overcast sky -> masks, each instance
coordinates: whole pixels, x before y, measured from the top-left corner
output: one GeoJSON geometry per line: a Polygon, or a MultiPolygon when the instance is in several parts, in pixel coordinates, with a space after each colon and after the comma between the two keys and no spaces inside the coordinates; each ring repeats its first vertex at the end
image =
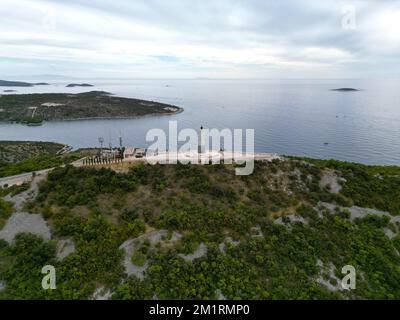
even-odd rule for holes
{"type": "Polygon", "coordinates": [[[345,1],[337,0],[121,0],[59,0],[55,1],[37,0],[0,0],[0,78],[6,79],[22,75],[53,74],[89,78],[101,77],[118,78],[367,78],[385,77],[400,78],[400,0],[380,0],[345,1]]]}

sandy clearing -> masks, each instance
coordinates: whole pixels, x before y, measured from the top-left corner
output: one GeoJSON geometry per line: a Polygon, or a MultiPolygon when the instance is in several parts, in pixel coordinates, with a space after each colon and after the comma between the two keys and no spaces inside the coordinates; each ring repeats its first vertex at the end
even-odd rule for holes
{"type": "Polygon", "coordinates": [[[46,222],[43,218],[41,214],[31,214],[23,212],[15,213],[9,218],[4,227],[0,232],[0,239],[3,239],[9,243],[12,243],[15,237],[19,233],[29,233],[37,235],[41,237],[46,240],[50,240],[51,236],[50,230],[46,222]]]}
{"type": "Polygon", "coordinates": [[[41,106],[47,107],[51,107],[64,106],[64,104],[59,103],[47,102],[46,103],[42,103],[41,106]]]}
{"type": "Polygon", "coordinates": [[[335,276],[335,269],[336,269],[332,262],[327,265],[329,266],[324,266],[323,262],[320,260],[317,261],[317,266],[321,267],[320,268],[320,274],[316,281],[318,283],[325,286],[326,287],[331,291],[335,291],[342,290],[341,281],[342,280],[335,276]],[[322,276],[323,271],[327,268],[328,268],[329,276],[330,280],[336,280],[336,285],[332,284],[329,280],[325,280],[322,276]]]}
{"type": "Polygon", "coordinates": [[[74,242],[70,239],[63,239],[58,241],[57,246],[56,256],[59,261],[61,261],[71,254],[76,250],[74,242]]]}
{"type": "Polygon", "coordinates": [[[14,209],[17,213],[23,210],[23,204],[27,201],[35,199],[38,193],[38,183],[43,180],[44,180],[47,175],[47,174],[42,173],[42,174],[36,176],[32,179],[31,177],[31,184],[28,190],[22,192],[14,196],[8,195],[3,198],[7,201],[13,202],[14,204],[14,209]]]}
{"type": "Polygon", "coordinates": [[[227,300],[227,297],[222,293],[223,292],[219,289],[216,290],[217,299],[220,300],[227,300]]]}
{"type": "Polygon", "coordinates": [[[337,291],[342,289],[341,281],[335,274],[335,267],[333,263],[329,263],[328,267],[329,275],[330,280],[336,280],[336,285],[332,284],[329,280],[325,280],[322,276],[322,271],[323,273],[324,266],[321,260],[318,260],[317,264],[321,269],[321,273],[317,279],[315,281],[321,284],[327,288],[331,291],[337,291]]]}
{"type": "MultiPolygon", "coordinates": [[[[309,223],[304,217],[296,215],[286,215],[285,217],[289,219],[290,221],[290,223],[299,222],[304,224],[308,224],[309,223]]],[[[283,217],[280,217],[275,220],[274,221],[275,224],[284,225],[286,224],[282,221],[283,219],[283,217]]]]}
{"type": "Polygon", "coordinates": [[[329,186],[329,192],[333,194],[338,194],[342,188],[342,187],[339,182],[340,181],[345,181],[345,179],[337,176],[335,172],[335,171],[326,169],[328,170],[324,170],[323,176],[322,176],[319,184],[321,188],[325,188],[325,187],[329,186]]]}
{"type": "Polygon", "coordinates": [[[207,247],[202,241],[199,246],[193,253],[185,255],[186,254],[177,254],[186,261],[188,262],[192,262],[194,260],[202,257],[206,255],[207,253],[207,247]]]}
{"type": "Polygon", "coordinates": [[[338,206],[334,204],[323,202],[319,202],[318,205],[321,205],[333,212],[336,208],[340,208],[342,210],[346,210],[350,212],[350,220],[353,220],[357,218],[361,218],[366,216],[367,215],[387,216],[393,220],[393,222],[398,221],[400,217],[399,216],[393,217],[391,216],[389,212],[387,212],[375,209],[369,208],[364,208],[356,206],[348,207],[344,207],[338,206]]]}
{"type": "Polygon", "coordinates": [[[261,238],[265,236],[263,234],[260,226],[255,226],[250,229],[251,237],[256,238],[261,238]]]}
{"type": "Polygon", "coordinates": [[[91,300],[110,300],[113,294],[109,289],[105,289],[105,287],[98,287],[93,293],[90,299],[91,300]]]}
{"type": "Polygon", "coordinates": [[[126,275],[134,275],[141,279],[145,278],[145,272],[149,265],[147,260],[143,266],[138,266],[132,263],[131,258],[137,247],[147,239],[153,247],[156,243],[161,243],[165,246],[171,245],[178,241],[182,236],[182,235],[174,231],[170,240],[164,240],[164,238],[168,236],[168,230],[155,230],[142,235],[136,238],[130,239],[124,242],[120,247],[121,250],[122,248],[125,252],[123,264],[124,264],[126,275]]]}
{"type": "Polygon", "coordinates": [[[233,246],[236,246],[240,244],[240,241],[236,241],[234,240],[230,237],[226,237],[222,243],[220,244],[219,245],[219,249],[221,253],[226,253],[226,244],[229,244],[233,246]]]}
{"type": "Polygon", "coordinates": [[[397,234],[388,228],[384,228],[385,235],[390,239],[394,239],[392,238],[396,237],[397,234]]]}
{"type": "Polygon", "coordinates": [[[9,243],[12,243],[15,237],[19,233],[27,233],[36,234],[46,240],[50,240],[51,236],[50,230],[46,222],[43,218],[41,214],[34,214],[23,212],[23,206],[26,201],[32,200],[37,196],[38,190],[38,183],[44,179],[47,175],[47,173],[43,173],[36,175],[32,180],[32,174],[30,177],[31,184],[29,189],[15,196],[7,195],[4,199],[13,203],[15,211],[7,221],[0,233],[0,239],[3,239],[9,243]]]}
{"type": "MultiPolygon", "coordinates": [[[[335,212],[335,209],[338,208],[341,210],[346,210],[350,212],[350,220],[353,221],[358,218],[362,218],[368,215],[374,215],[382,217],[386,216],[390,219],[390,223],[395,224],[400,221],[400,216],[393,216],[388,212],[370,208],[364,208],[356,206],[348,207],[344,207],[338,206],[334,204],[323,202],[319,202],[318,205],[323,207],[327,209],[331,212],[335,212]]],[[[391,239],[397,236],[398,232],[394,232],[388,228],[384,228],[385,235],[391,239]]]]}
{"type": "Polygon", "coordinates": [[[368,215],[387,216],[391,218],[391,216],[389,212],[386,212],[374,209],[358,207],[359,206],[353,206],[347,209],[351,212],[351,218],[349,219],[353,220],[357,218],[360,218],[366,215],[368,215]]]}

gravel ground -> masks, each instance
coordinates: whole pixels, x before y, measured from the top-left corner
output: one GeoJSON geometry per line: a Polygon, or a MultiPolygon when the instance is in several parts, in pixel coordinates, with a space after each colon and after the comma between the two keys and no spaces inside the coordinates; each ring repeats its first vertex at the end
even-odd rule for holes
{"type": "Polygon", "coordinates": [[[207,253],[207,246],[202,242],[199,246],[193,253],[186,255],[183,254],[179,254],[180,258],[181,256],[185,261],[190,262],[198,258],[200,258],[206,255],[207,253]]]}
{"type": "Polygon", "coordinates": [[[75,252],[75,246],[74,242],[70,239],[66,239],[64,240],[59,240],[57,244],[57,250],[56,255],[57,259],[61,261],[62,260],[74,252],[75,252]]]}
{"type": "Polygon", "coordinates": [[[40,214],[31,214],[23,212],[15,213],[9,218],[4,227],[0,232],[0,239],[3,239],[9,243],[12,243],[15,237],[19,233],[31,233],[42,237],[46,240],[50,240],[51,236],[50,230],[46,222],[40,214]]]}
{"type": "Polygon", "coordinates": [[[138,266],[132,263],[131,258],[137,247],[146,240],[150,241],[151,245],[156,245],[157,243],[161,243],[166,246],[170,245],[174,243],[179,240],[183,236],[174,231],[170,240],[164,240],[162,239],[168,235],[168,230],[155,230],[142,235],[136,238],[125,241],[125,242],[119,247],[125,251],[124,259],[123,264],[124,262],[125,271],[127,275],[134,275],[141,279],[143,279],[145,275],[145,272],[149,265],[147,261],[143,266],[138,266]]]}
{"type": "Polygon", "coordinates": [[[217,289],[216,291],[218,301],[219,300],[227,300],[227,299],[220,289],[217,289]]]}
{"type": "Polygon", "coordinates": [[[226,245],[227,243],[231,245],[236,246],[240,244],[240,241],[236,241],[234,240],[230,237],[226,237],[222,243],[220,244],[219,245],[219,249],[221,253],[225,253],[226,251],[226,245]]]}
{"type": "Polygon", "coordinates": [[[325,169],[324,174],[321,178],[320,183],[320,187],[322,188],[326,188],[324,187],[329,186],[329,192],[333,194],[338,194],[342,188],[343,187],[339,184],[339,180],[345,181],[345,179],[343,178],[338,177],[333,170],[326,170],[325,169]]]}
{"type": "MultiPolygon", "coordinates": [[[[303,217],[296,215],[286,215],[285,217],[289,218],[289,219],[291,223],[298,222],[305,224],[306,224],[310,223],[303,217]]],[[[280,217],[275,220],[274,221],[275,224],[285,225],[285,223],[281,220],[283,220],[282,217],[280,217]]]]}
{"type": "Polygon", "coordinates": [[[110,300],[113,294],[109,289],[105,289],[104,287],[100,287],[95,290],[96,291],[92,294],[91,299],[92,300],[110,300]]]}
{"type": "MultiPolygon", "coordinates": [[[[320,275],[315,281],[327,287],[330,291],[335,291],[342,290],[341,281],[341,279],[337,278],[335,274],[335,266],[331,263],[327,266],[329,273],[329,278],[332,279],[336,280],[336,285],[333,284],[323,278],[321,274],[320,275]]],[[[317,264],[320,268],[321,269],[320,273],[324,270],[324,266],[322,260],[318,260],[317,264]]]]}
{"type": "Polygon", "coordinates": [[[4,239],[10,244],[18,233],[30,233],[38,235],[42,237],[46,240],[50,240],[51,236],[50,230],[46,222],[43,218],[41,214],[31,214],[23,211],[23,206],[26,201],[32,200],[37,196],[38,190],[38,183],[47,177],[47,173],[37,174],[32,180],[30,188],[23,192],[12,197],[8,194],[4,199],[13,203],[14,205],[14,212],[8,220],[3,228],[0,232],[0,239],[4,239]]]}
{"type": "Polygon", "coordinates": [[[400,216],[392,217],[389,212],[387,212],[375,209],[358,207],[359,206],[345,207],[341,207],[334,204],[323,202],[319,202],[319,204],[328,209],[331,211],[334,211],[336,207],[338,207],[343,210],[346,210],[350,212],[350,220],[353,220],[357,218],[362,218],[363,216],[370,215],[387,216],[391,218],[392,222],[399,221],[400,216]]]}
{"type": "MultiPolygon", "coordinates": [[[[359,206],[353,206],[348,208],[344,207],[337,206],[334,204],[322,202],[318,203],[332,212],[334,212],[336,207],[338,207],[342,210],[346,210],[350,212],[350,220],[352,221],[358,218],[365,217],[367,215],[386,216],[390,218],[390,223],[395,223],[400,221],[400,216],[393,216],[388,212],[383,211],[375,209],[358,207],[359,206]]],[[[394,232],[388,228],[384,228],[384,233],[385,231],[386,236],[392,239],[399,233],[397,232],[394,232]]]]}

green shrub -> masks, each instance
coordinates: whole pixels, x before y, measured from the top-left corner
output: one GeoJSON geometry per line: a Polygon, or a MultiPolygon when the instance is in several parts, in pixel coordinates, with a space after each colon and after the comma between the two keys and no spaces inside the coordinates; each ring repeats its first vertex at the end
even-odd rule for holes
{"type": "Polygon", "coordinates": [[[147,259],[145,254],[138,250],[139,251],[135,251],[131,258],[131,262],[135,265],[139,266],[140,267],[144,266],[144,263],[145,265],[147,259]]]}

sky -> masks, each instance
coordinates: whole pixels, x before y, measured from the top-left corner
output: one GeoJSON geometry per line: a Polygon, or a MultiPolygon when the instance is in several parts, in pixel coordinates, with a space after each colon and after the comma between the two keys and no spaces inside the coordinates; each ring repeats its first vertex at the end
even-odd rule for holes
{"type": "Polygon", "coordinates": [[[249,79],[296,78],[400,78],[400,0],[279,0],[84,0],[0,0],[0,79],[12,79],[40,75],[57,75],[80,78],[130,78],[135,79],[176,78],[249,79]]]}

